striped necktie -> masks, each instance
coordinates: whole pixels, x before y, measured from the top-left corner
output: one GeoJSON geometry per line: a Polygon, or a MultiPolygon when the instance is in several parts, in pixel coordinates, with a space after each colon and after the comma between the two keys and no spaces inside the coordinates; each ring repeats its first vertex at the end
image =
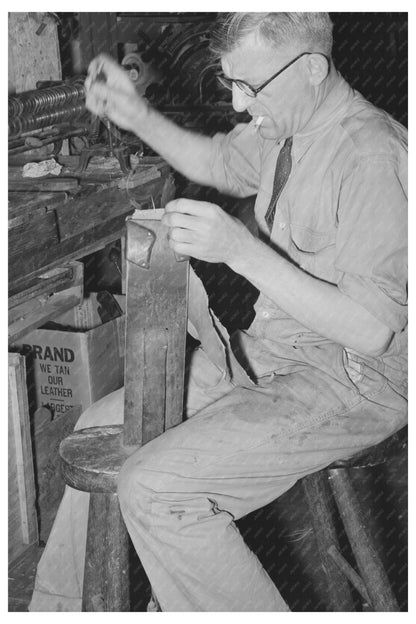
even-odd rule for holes
{"type": "Polygon", "coordinates": [[[272,195],[269,206],[266,213],[265,219],[270,232],[271,232],[275,215],[276,206],[277,202],[290,174],[292,165],[291,150],[293,139],[294,138],[288,137],[285,142],[279,153],[276,164],[272,195]]]}

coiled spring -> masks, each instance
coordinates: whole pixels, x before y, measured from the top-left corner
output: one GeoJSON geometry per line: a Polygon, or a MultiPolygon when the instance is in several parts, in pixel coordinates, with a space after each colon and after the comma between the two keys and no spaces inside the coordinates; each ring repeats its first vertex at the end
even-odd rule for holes
{"type": "Polygon", "coordinates": [[[73,119],[81,114],[85,109],[85,90],[83,81],[79,80],[72,83],[27,92],[9,97],[8,102],[9,130],[9,138],[18,138],[22,133],[46,127],[53,124],[73,119]]]}

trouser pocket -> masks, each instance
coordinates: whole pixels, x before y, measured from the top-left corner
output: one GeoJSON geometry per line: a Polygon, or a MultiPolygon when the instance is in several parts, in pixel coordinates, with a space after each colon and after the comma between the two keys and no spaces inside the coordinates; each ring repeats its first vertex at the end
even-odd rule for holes
{"type": "Polygon", "coordinates": [[[233,389],[228,372],[220,368],[210,360],[202,348],[198,347],[193,352],[190,358],[186,388],[186,417],[192,416],[196,413],[233,389]]]}

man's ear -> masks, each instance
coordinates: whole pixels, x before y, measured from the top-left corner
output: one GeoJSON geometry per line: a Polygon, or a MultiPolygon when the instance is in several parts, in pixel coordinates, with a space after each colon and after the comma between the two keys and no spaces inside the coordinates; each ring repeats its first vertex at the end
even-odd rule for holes
{"type": "Polygon", "coordinates": [[[307,67],[309,74],[311,82],[314,86],[317,86],[323,82],[328,75],[330,66],[329,60],[322,54],[316,54],[310,54],[307,58],[307,67]]]}

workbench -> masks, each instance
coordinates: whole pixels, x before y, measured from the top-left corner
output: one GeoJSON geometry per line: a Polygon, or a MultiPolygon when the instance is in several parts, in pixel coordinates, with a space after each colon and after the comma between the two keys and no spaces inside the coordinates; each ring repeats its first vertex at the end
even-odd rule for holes
{"type": "MultiPolygon", "coordinates": [[[[130,173],[123,173],[116,159],[103,156],[92,159],[80,175],[78,156],[61,156],[56,158],[62,166],[59,176],[28,178],[22,177],[22,167],[9,167],[9,338],[10,352],[19,348],[14,345],[25,341],[26,335],[81,303],[84,295],[84,264],[80,260],[118,240],[125,241],[126,218],[139,208],[152,210],[163,206],[174,196],[173,176],[167,164],[158,157],[141,157],[130,173]]],[[[80,413],[77,407],[70,413],[52,415],[48,408],[42,406],[34,412],[33,398],[27,397],[33,383],[33,361],[29,359],[28,377],[24,357],[15,353],[9,353],[9,383],[12,382],[9,403],[9,524],[11,535],[8,560],[12,561],[38,539],[38,522],[40,539],[46,540],[64,488],[59,466],[58,444],[71,431],[80,413]],[[35,508],[35,480],[37,485],[36,496],[37,514],[35,508]],[[36,456],[32,458],[32,445],[36,456]]],[[[122,257],[120,271],[125,279],[125,264],[122,257]]],[[[116,366],[113,360],[108,366],[116,366]]]]}
{"type": "Polygon", "coordinates": [[[57,159],[62,166],[61,175],[38,178],[22,178],[22,167],[9,167],[9,343],[13,342],[26,331],[33,329],[79,302],[82,297],[82,269],[76,261],[104,247],[110,243],[124,237],[126,217],[138,208],[147,209],[160,208],[174,196],[173,177],[167,164],[158,157],[142,157],[129,174],[123,173],[115,158],[94,158],[82,174],[77,173],[78,157],[62,156],[57,159]]]}

